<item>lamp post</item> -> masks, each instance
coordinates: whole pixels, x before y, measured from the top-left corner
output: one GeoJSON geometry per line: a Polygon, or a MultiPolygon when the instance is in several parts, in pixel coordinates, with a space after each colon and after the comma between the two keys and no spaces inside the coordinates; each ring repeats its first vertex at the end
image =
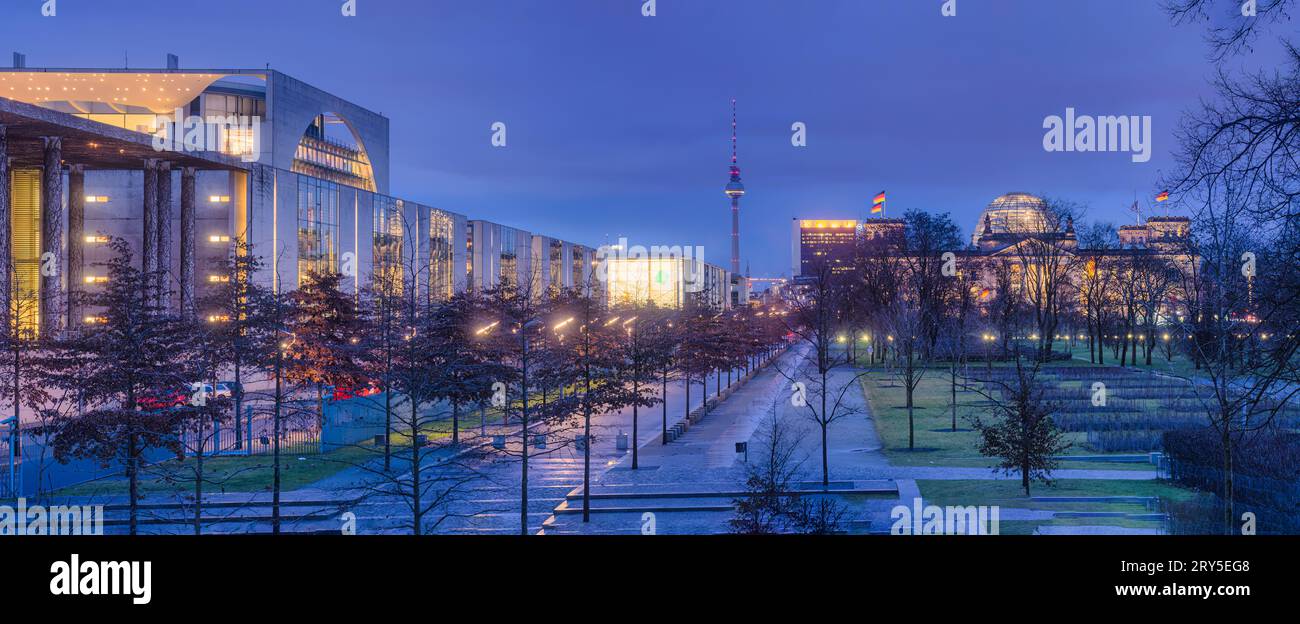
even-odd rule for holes
{"type": "MultiPolygon", "coordinates": [[[[559,344],[562,345],[566,334],[563,333],[564,328],[574,321],[574,317],[570,317],[555,324],[552,328],[557,337],[559,344]]],[[[561,401],[564,397],[565,385],[561,379],[559,391],[561,401]]],[[[543,404],[545,404],[546,394],[546,388],[543,384],[543,404]]]]}
{"type": "Polygon", "coordinates": [[[633,392],[632,453],[632,469],[636,470],[639,466],[638,441],[639,408],[637,400],[639,396],[639,388],[640,358],[638,338],[635,326],[638,317],[634,316],[622,323],[628,336],[631,348],[633,392]]]}
{"type": "Polygon", "coordinates": [[[521,454],[521,506],[520,510],[521,530],[521,535],[528,535],[527,519],[528,515],[527,490],[528,462],[529,409],[527,392],[528,384],[529,330],[541,324],[540,320],[535,318],[520,324],[516,331],[520,338],[521,354],[521,454]]]}
{"type": "MultiPolygon", "coordinates": [[[[480,433],[480,437],[486,437],[486,402],[480,399],[479,401],[480,433]]],[[[488,335],[499,325],[499,321],[494,321],[475,330],[474,334],[477,339],[488,335]]]]}

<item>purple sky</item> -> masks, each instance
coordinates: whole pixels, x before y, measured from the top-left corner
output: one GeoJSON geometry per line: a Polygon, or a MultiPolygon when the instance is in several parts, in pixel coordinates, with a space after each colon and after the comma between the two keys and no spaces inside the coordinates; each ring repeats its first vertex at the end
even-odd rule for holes
{"type": "MultiPolygon", "coordinates": [[[[30,67],[121,67],[126,53],[132,67],[158,67],[172,51],[186,68],[270,66],[391,117],[393,195],[583,243],[598,244],[623,236],[644,244],[702,244],[710,260],[726,266],[731,214],[724,194],[729,154],[729,98],[740,100],[740,163],[749,193],[742,206],[742,257],[756,276],[788,272],[791,217],[862,218],[872,195],[888,190],[891,214],[912,208],[951,213],[968,235],[981,208],[1001,192],[1028,191],[1086,204],[1090,220],[1125,221],[1135,196],[1147,204],[1161,171],[1172,168],[1173,134],[1182,113],[1208,94],[1212,69],[1199,27],[1171,25],[1154,0],[959,0],[957,17],[941,17],[939,0],[658,0],[656,18],[642,17],[640,0],[357,0],[358,17],[340,16],[341,0],[228,0],[194,3],[135,0],[59,0],[57,17],[40,17],[41,0],[4,0],[0,53],[25,52],[30,67]],[[1121,153],[1047,153],[1042,149],[1043,119],[1068,108],[1095,115],[1151,115],[1154,123],[1153,157],[1140,165],[1121,153]],[[497,120],[508,124],[508,148],[490,147],[490,125],[497,120]],[[798,120],[808,125],[808,147],[792,148],[790,126],[798,120]]],[[[1236,72],[1273,67],[1281,57],[1271,38],[1226,66],[1236,72]]]]}

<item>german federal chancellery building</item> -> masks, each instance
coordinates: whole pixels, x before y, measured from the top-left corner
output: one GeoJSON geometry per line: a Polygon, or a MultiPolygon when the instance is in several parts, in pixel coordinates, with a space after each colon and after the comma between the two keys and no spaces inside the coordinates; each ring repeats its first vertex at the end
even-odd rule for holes
{"type": "MultiPolygon", "coordinates": [[[[0,283],[3,309],[19,310],[21,329],[37,334],[97,322],[96,311],[78,309],[75,293],[104,288],[112,238],[125,239],[143,270],[166,274],[171,292],[165,304],[202,318],[207,312],[196,308],[206,289],[224,279],[224,264],[236,243],[246,242],[266,266],[254,279],[277,289],[294,290],[308,273],[343,272],[347,289],[359,290],[370,277],[415,263],[420,294],[434,302],[468,289],[486,290],[508,282],[540,293],[554,287],[589,285],[603,297],[609,289],[593,280],[598,249],[400,198],[390,189],[389,118],[272,69],[181,69],[173,56],[165,69],[91,69],[29,68],[17,53],[13,69],[0,69],[0,225],[0,283]]],[[[699,261],[711,283],[730,284],[730,272],[699,261]]],[[[720,307],[730,307],[724,292],[714,297],[720,307]]]]}

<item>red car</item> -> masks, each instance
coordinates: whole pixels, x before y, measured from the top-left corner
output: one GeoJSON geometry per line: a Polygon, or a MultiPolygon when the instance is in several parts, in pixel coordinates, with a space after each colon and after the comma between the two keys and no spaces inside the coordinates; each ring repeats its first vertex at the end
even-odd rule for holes
{"type": "Polygon", "coordinates": [[[333,388],[331,397],[333,401],[338,401],[359,397],[363,397],[377,394],[382,391],[375,385],[370,385],[359,389],[351,388],[333,388]]]}
{"type": "Polygon", "coordinates": [[[136,403],[141,410],[150,411],[160,410],[183,406],[187,404],[189,400],[189,395],[184,392],[178,391],[159,397],[146,395],[138,398],[136,403]]]}

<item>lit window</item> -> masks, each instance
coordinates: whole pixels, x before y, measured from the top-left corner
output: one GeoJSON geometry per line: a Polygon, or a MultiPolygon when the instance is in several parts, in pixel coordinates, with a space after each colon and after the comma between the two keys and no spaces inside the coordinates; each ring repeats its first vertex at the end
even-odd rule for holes
{"type": "Polygon", "coordinates": [[[230,197],[228,196],[213,195],[209,197],[209,203],[226,203],[230,201],[230,197]]]}
{"type": "Polygon", "coordinates": [[[85,196],[85,203],[107,203],[111,199],[107,196],[102,196],[89,195],[85,196]]]}
{"type": "Polygon", "coordinates": [[[221,323],[228,322],[231,318],[227,315],[209,315],[206,320],[210,323],[221,323]]]}
{"type": "Polygon", "coordinates": [[[218,275],[214,274],[208,276],[208,281],[211,283],[225,283],[229,282],[229,276],[223,275],[218,275]]]}
{"type": "Polygon", "coordinates": [[[108,276],[86,276],[84,279],[85,283],[90,284],[100,284],[108,282],[108,276]]]}
{"type": "Polygon", "coordinates": [[[110,239],[108,236],[96,235],[89,235],[85,237],[85,243],[108,243],[110,239]]]}
{"type": "Polygon", "coordinates": [[[106,324],[109,320],[105,317],[101,316],[87,316],[83,318],[83,322],[88,325],[102,324],[106,324]]]}
{"type": "Polygon", "coordinates": [[[209,235],[209,241],[213,243],[226,243],[230,241],[230,237],[227,235],[209,235]]]}

